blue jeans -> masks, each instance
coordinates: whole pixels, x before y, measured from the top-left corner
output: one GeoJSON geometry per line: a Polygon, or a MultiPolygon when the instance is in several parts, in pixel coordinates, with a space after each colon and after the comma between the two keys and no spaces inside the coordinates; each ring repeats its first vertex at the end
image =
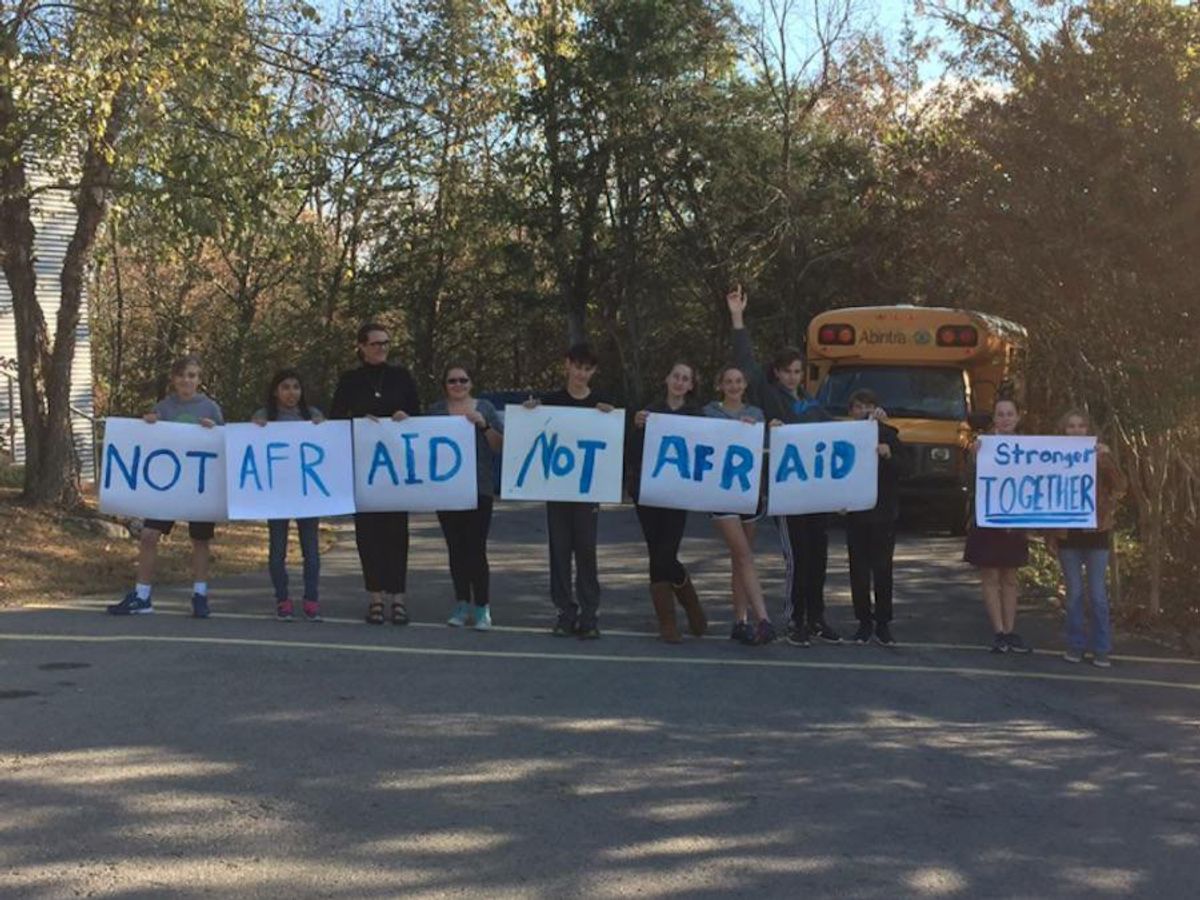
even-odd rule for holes
{"type": "MultiPolygon", "coordinates": [[[[305,518],[296,520],[303,561],[304,599],[318,601],[318,583],[320,566],[318,532],[319,518],[305,518]]],[[[288,598],[288,578],[286,564],[287,541],[290,519],[273,519],[268,521],[269,535],[269,570],[277,602],[288,598]]]]}
{"type": "Polygon", "coordinates": [[[1092,650],[1099,654],[1108,654],[1111,650],[1111,638],[1109,604],[1106,586],[1106,577],[1109,549],[1098,549],[1059,547],[1059,557],[1066,587],[1066,643],[1070,650],[1082,652],[1088,648],[1088,642],[1085,603],[1085,579],[1084,570],[1086,566],[1086,593],[1091,606],[1092,650]]]}

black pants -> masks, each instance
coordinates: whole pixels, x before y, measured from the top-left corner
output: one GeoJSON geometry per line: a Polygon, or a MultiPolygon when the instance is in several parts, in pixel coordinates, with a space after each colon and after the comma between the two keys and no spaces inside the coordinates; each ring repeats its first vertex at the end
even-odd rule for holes
{"type": "Polygon", "coordinates": [[[573,502],[547,502],[547,522],[550,562],[551,595],[561,621],[568,624],[579,622],[586,626],[595,625],[598,609],[600,591],[597,568],[597,540],[598,504],[573,502]],[[575,565],[575,598],[571,589],[572,557],[575,565]]]}
{"type": "Polygon", "coordinates": [[[687,571],[678,559],[678,553],[686,525],[687,511],[649,506],[636,505],[635,509],[646,541],[649,557],[649,575],[651,584],[666,581],[679,586],[687,577],[687,571]]]}
{"type": "Polygon", "coordinates": [[[404,512],[369,512],[355,514],[355,534],[366,590],[371,593],[380,592],[400,594],[405,592],[409,544],[408,514],[404,512]]]}
{"type": "Polygon", "coordinates": [[[456,600],[481,606],[488,605],[490,573],[487,555],[487,542],[493,510],[493,496],[479,495],[477,508],[473,510],[441,511],[437,515],[448,547],[450,568],[456,600]]]}
{"type": "Polygon", "coordinates": [[[776,521],[780,534],[782,550],[786,564],[786,582],[784,607],[785,619],[793,624],[813,627],[824,620],[824,589],[828,558],[828,516],[824,514],[777,516],[776,521]]]}
{"type": "Polygon", "coordinates": [[[891,521],[872,522],[858,520],[851,516],[847,520],[846,537],[849,560],[851,591],[856,618],[863,623],[887,624],[891,622],[893,610],[893,559],[895,543],[895,523],[891,521]],[[872,581],[874,585],[875,612],[872,617],[871,596],[872,581]]]}

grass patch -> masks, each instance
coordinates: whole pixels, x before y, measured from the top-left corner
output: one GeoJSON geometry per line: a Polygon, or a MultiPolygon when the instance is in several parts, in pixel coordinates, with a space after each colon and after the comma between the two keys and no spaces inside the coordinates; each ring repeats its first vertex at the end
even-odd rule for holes
{"type": "MultiPolygon", "coordinates": [[[[133,583],[138,545],[135,537],[110,537],[83,529],[79,520],[96,516],[94,498],[88,497],[86,510],[69,514],[56,510],[26,506],[18,501],[19,490],[0,487],[0,544],[4,566],[0,567],[0,606],[72,598],[87,594],[122,595],[133,583]]],[[[264,522],[231,522],[218,525],[212,545],[211,578],[267,569],[267,532],[264,522]]],[[[191,547],[185,526],[179,526],[159,543],[156,583],[190,582],[191,547]]],[[[336,541],[332,527],[321,525],[321,549],[326,550],[336,541]]],[[[299,548],[293,528],[289,558],[299,559],[299,548]]]]}

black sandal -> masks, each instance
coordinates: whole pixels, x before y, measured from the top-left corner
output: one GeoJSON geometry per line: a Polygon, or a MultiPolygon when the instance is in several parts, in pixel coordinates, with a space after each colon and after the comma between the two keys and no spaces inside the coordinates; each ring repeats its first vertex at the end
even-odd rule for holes
{"type": "Polygon", "coordinates": [[[384,624],[384,604],[382,600],[372,600],[369,604],[365,619],[366,623],[372,625],[380,625],[384,624]]]}
{"type": "Polygon", "coordinates": [[[409,617],[405,602],[401,600],[393,600],[391,604],[391,621],[393,625],[401,626],[409,624],[409,617]]]}

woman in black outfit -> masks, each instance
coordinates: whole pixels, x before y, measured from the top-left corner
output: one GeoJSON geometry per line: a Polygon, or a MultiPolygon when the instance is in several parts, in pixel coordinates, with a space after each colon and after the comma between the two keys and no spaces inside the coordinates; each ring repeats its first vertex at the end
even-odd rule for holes
{"type": "Polygon", "coordinates": [[[648,547],[651,597],[658,620],[661,640],[671,643],[680,643],[674,608],[676,599],[686,612],[690,632],[697,636],[703,635],[707,627],[706,617],[688,573],[677,557],[686,524],[687,511],[648,506],[639,503],[640,477],[644,452],[644,428],[649,413],[688,415],[701,415],[701,409],[691,400],[697,379],[694,368],[689,363],[677,362],[665,379],[666,391],[665,397],[636,413],[633,420],[634,428],[628,430],[629,438],[626,456],[629,490],[636,503],[636,511],[648,547]]]}
{"type": "MultiPolygon", "coordinates": [[[[390,341],[386,327],[375,323],[366,323],[358,330],[356,351],[362,365],[341,375],[331,405],[331,419],[388,418],[399,420],[419,414],[420,406],[415,382],[406,367],[388,365],[387,358],[390,341]]],[[[355,514],[355,533],[366,589],[370,596],[366,620],[369,624],[384,624],[384,595],[390,599],[391,622],[396,625],[407,625],[409,620],[405,599],[409,536],[407,512],[361,512],[355,514]]]]}

